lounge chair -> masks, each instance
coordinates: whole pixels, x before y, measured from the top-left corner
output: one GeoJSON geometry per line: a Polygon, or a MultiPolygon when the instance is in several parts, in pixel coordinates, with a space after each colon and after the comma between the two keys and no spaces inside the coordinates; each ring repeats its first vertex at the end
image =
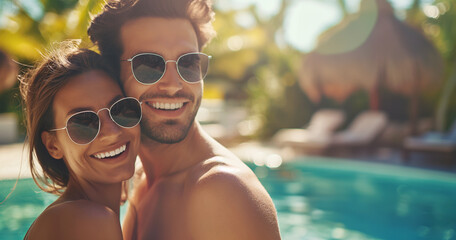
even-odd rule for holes
{"type": "Polygon", "coordinates": [[[18,139],[18,118],[16,114],[14,113],[1,113],[0,116],[0,144],[10,144],[16,142],[18,139]]]}
{"type": "Polygon", "coordinates": [[[419,137],[409,137],[404,140],[403,151],[403,159],[408,161],[410,152],[419,152],[440,153],[449,156],[449,159],[456,160],[456,119],[451,127],[449,133],[429,132],[419,137]]]}
{"type": "Polygon", "coordinates": [[[290,147],[308,152],[314,152],[318,153],[324,151],[326,147],[330,145],[332,134],[345,122],[345,116],[344,111],[332,109],[321,109],[313,115],[307,127],[299,128],[289,128],[280,130],[273,136],[272,141],[276,146],[283,147],[290,147]]]}
{"type": "Polygon", "coordinates": [[[372,111],[368,110],[370,111],[365,111],[356,116],[347,129],[337,133],[332,137],[330,150],[333,153],[339,150],[347,151],[361,150],[365,150],[370,151],[374,147],[374,143],[378,140],[381,135],[386,127],[388,122],[388,119],[385,113],[380,111],[372,111]]]}
{"type": "Polygon", "coordinates": [[[386,126],[388,121],[385,113],[378,111],[365,111],[356,116],[354,120],[346,130],[336,133],[333,138],[332,143],[334,145],[347,145],[364,146],[370,143],[379,137],[379,136],[386,126]]]}

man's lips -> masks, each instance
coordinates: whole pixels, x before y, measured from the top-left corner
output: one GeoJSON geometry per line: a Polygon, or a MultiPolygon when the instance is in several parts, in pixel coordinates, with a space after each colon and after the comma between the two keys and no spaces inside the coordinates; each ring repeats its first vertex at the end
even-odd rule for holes
{"type": "Polygon", "coordinates": [[[178,110],[182,108],[186,102],[181,101],[179,102],[166,102],[160,101],[162,102],[154,101],[148,101],[145,103],[149,106],[158,110],[178,110]]]}
{"type": "Polygon", "coordinates": [[[192,101],[190,101],[186,99],[172,99],[168,100],[151,100],[143,101],[148,108],[154,115],[154,117],[162,118],[167,119],[173,118],[178,118],[184,113],[187,108],[188,104],[192,101]]]}
{"type": "Polygon", "coordinates": [[[181,109],[188,103],[192,102],[191,98],[185,97],[152,97],[154,98],[143,99],[142,102],[149,106],[151,108],[157,110],[172,111],[176,111],[181,109]]]}

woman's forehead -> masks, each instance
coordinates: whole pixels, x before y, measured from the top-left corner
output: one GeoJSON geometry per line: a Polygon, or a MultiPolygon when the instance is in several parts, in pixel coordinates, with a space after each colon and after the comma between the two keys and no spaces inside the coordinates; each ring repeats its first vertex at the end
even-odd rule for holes
{"type": "Polygon", "coordinates": [[[113,99],[123,95],[120,87],[117,82],[104,72],[99,70],[93,70],[71,77],[68,81],[68,83],[59,90],[54,98],[53,107],[56,115],[67,114],[71,109],[82,108],[89,110],[97,110],[106,107],[113,99]]]}

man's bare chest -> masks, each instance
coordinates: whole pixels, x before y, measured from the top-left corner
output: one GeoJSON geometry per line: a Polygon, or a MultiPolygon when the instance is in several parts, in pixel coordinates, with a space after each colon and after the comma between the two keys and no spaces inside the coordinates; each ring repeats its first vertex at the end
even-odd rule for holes
{"type": "Polygon", "coordinates": [[[138,233],[142,233],[139,239],[188,239],[185,236],[186,231],[187,211],[188,200],[182,184],[171,184],[161,184],[148,189],[148,191],[142,196],[137,205],[137,219],[138,233]]]}

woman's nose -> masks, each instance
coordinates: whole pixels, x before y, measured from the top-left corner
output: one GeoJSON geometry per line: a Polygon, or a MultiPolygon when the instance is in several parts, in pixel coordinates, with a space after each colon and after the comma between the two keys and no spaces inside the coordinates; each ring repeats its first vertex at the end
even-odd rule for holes
{"type": "Polygon", "coordinates": [[[107,141],[112,139],[116,139],[121,135],[121,131],[122,131],[121,127],[114,122],[110,116],[108,110],[104,111],[100,111],[98,115],[99,115],[100,123],[100,131],[98,136],[100,141],[107,141]]]}

